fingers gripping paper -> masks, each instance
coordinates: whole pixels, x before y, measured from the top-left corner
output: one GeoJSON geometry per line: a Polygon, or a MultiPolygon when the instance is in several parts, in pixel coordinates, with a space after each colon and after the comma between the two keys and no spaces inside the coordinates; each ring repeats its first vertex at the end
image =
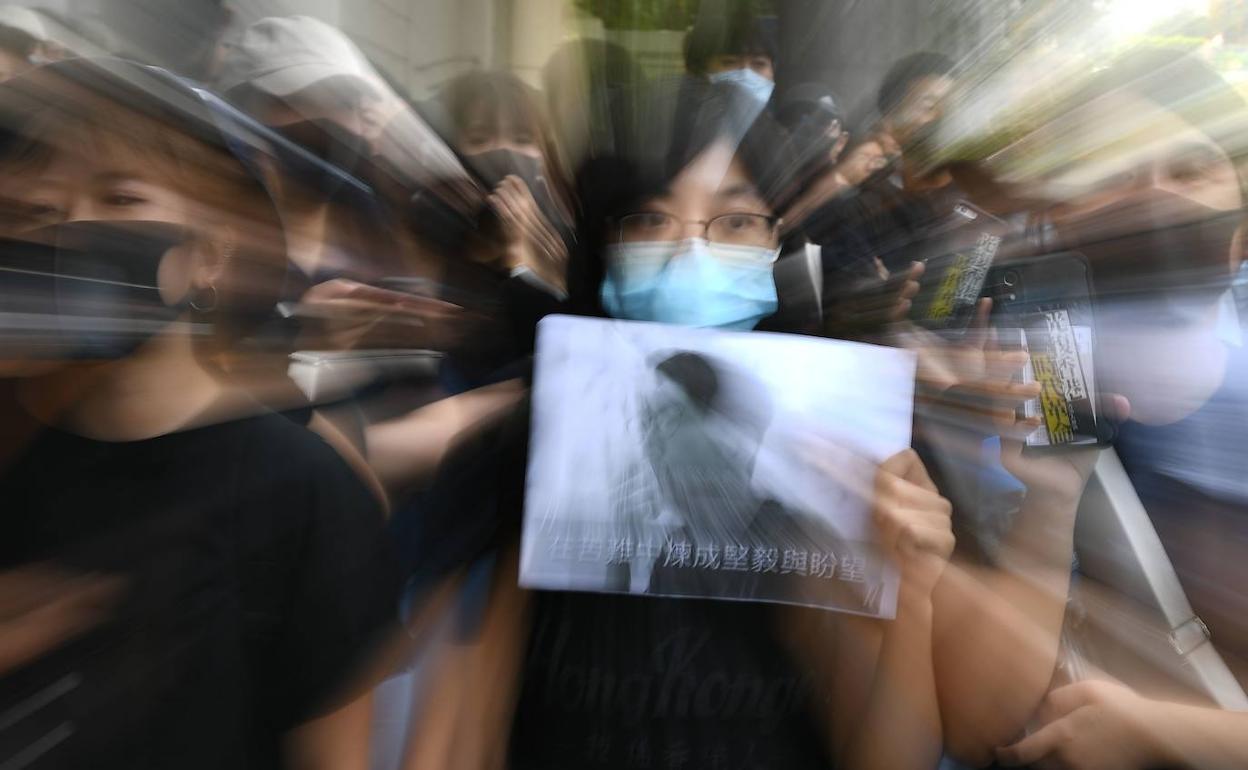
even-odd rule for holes
{"type": "Polygon", "coordinates": [[[888,617],[895,611],[897,578],[876,548],[870,518],[872,481],[879,461],[910,445],[915,363],[912,354],[891,348],[779,334],[722,332],[654,324],[552,316],[539,326],[520,580],[525,587],[792,603],[888,617]]]}

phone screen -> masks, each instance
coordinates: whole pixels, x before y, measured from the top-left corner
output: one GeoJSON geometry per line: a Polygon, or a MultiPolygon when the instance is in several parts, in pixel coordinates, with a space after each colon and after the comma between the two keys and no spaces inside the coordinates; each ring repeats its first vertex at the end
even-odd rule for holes
{"type": "Polygon", "coordinates": [[[1021,381],[1041,384],[1039,397],[1022,405],[1022,417],[1039,418],[1040,424],[1024,441],[1031,448],[1098,445],[1107,443],[1108,435],[1096,381],[1096,337],[1087,261],[1077,253],[1060,253],[993,268],[987,279],[987,293],[994,298],[994,318],[1004,340],[1028,352],[1030,357],[1020,376],[1021,381]]]}

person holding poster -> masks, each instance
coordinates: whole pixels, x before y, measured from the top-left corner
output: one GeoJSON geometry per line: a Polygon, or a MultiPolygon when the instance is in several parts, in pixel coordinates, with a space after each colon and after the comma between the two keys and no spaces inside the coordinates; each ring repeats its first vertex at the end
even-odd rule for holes
{"type": "MultiPolygon", "coordinates": [[[[543,591],[517,593],[513,562],[505,558],[484,618],[478,663],[445,675],[445,685],[434,693],[471,690],[474,680],[488,693],[442,757],[460,767],[502,763],[511,768],[782,767],[791,769],[932,767],[940,760],[941,733],[931,656],[931,592],[953,548],[949,502],[939,494],[915,452],[907,449],[883,458],[865,495],[880,548],[900,576],[894,620],[760,602],[543,591]],[[509,691],[498,682],[515,674],[516,690],[509,691]]],[[[577,252],[569,265],[570,306],[581,315],[747,332],[776,310],[778,299],[772,270],[781,249],[776,212],[788,172],[782,138],[768,116],[745,120],[733,88],[686,81],[632,102],[646,119],[627,122],[632,133],[618,135],[615,150],[589,160],[578,179],[582,203],[577,252]]],[[[479,529],[481,550],[500,545],[513,529],[517,496],[488,486],[519,483],[527,457],[528,414],[448,462],[436,494],[452,502],[443,516],[460,530],[479,529]]],[[[698,390],[696,364],[675,354],[655,363],[670,383],[668,407],[698,390]]],[[[830,478],[843,471],[841,464],[813,447],[804,459],[830,478]]],[[[602,372],[574,397],[587,399],[618,385],[602,372]]],[[[412,737],[412,746],[445,745],[424,734],[412,737]]],[[[661,496],[670,501],[678,490],[669,484],[661,496]]],[[[604,428],[581,424],[586,437],[604,428]]],[[[650,462],[667,463],[654,446],[650,462]]],[[[566,470],[590,475],[589,466],[566,470]]]]}

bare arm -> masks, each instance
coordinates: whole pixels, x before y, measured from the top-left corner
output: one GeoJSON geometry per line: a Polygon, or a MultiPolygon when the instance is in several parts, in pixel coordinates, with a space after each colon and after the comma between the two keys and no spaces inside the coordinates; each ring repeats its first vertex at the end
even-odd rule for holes
{"type": "Polygon", "coordinates": [[[1037,708],[1051,684],[1069,587],[1075,514],[1078,500],[1095,457],[1094,450],[1078,455],[1022,457],[1014,444],[1006,466],[1027,483],[1029,491],[1005,541],[996,567],[956,565],[948,569],[934,592],[934,656],[948,752],[976,766],[991,762],[995,747],[1013,742],[1037,708]]]}
{"type": "Polygon", "coordinates": [[[393,420],[378,423],[367,428],[368,460],[383,485],[392,494],[401,491],[430,474],[436,469],[455,440],[501,417],[523,397],[526,389],[518,379],[476,389],[441,400],[393,420]]]}
{"type": "MultiPolygon", "coordinates": [[[[838,758],[838,766],[864,770],[900,768],[933,768],[939,763],[941,752],[941,718],[936,694],[931,647],[932,614],[930,597],[904,587],[898,600],[897,617],[891,622],[871,621],[861,618],[846,618],[844,633],[869,636],[871,629],[850,630],[867,622],[883,626],[874,680],[865,701],[858,703],[862,715],[838,758]]],[[[846,659],[842,666],[853,666],[852,662],[846,659]]]]}
{"type": "Polygon", "coordinates": [[[891,621],[845,615],[828,624],[837,636],[822,649],[797,644],[817,672],[822,671],[829,649],[833,650],[829,675],[832,688],[831,743],[837,766],[855,769],[935,768],[941,755],[941,722],[932,657],[932,588],[941,575],[953,545],[948,502],[936,491],[916,453],[908,449],[885,462],[877,475],[873,516],[884,552],[892,555],[901,575],[896,618],[891,621]]]}
{"type": "Polygon", "coordinates": [[[369,692],[335,711],[294,728],[286,735],[286,770],[368,770],[370,755],[370,738],[372,715],[372,696],[369,692]]]}

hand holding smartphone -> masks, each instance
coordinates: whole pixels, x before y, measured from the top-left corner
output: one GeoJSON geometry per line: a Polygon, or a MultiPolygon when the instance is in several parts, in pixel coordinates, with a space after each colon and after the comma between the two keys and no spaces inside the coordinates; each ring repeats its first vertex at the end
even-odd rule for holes
{"type": "Polygon", "coordinates": [[[993,299],[995,322],[1004,345],[1028,351],[1028,360],[1020,375],[1021,382],[1040,384],[1040,397],[1023,404],[1021,418],[1039,418],[1039,426],[1025,438],[1025,446],[1032,450],[1106,445],[1112,437],[1112,424],[1107,418],[1102,396],[1097,386],[1095,325],[1090,284],[1090,269],[1086,259],[1078,253],[1064,252],[997,266],[988,272],[985,294],[993,299]]]}

